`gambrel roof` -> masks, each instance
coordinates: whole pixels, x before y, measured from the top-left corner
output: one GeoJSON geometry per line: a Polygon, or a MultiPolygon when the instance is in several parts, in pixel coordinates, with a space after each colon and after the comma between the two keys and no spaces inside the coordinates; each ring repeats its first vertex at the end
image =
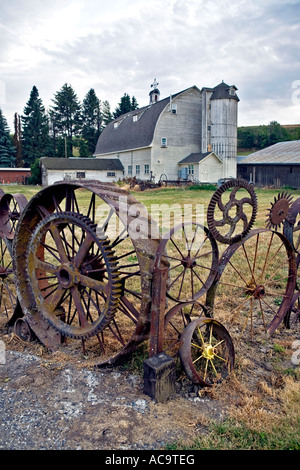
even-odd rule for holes
{"type": "MultiPolygon", "coordinates": [[[[98,155],[110,153],[116,153],[127,150],[147,147],[151,145],[153,138],[156,125],[160,115],[165,108],[170,102],[170,97],[169,97],[152,104],[128,113],[124,114],[108,124],[104,129],[99,137],[94,155],[98,155]]],[[[172,99],[192,88],[199,90],[194,86],[173,95],[172,99]]]]}

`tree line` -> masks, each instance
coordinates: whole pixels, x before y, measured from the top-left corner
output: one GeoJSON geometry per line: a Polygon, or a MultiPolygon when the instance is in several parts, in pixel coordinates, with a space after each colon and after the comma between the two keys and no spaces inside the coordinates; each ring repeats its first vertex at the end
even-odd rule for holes
{"type": "Polygon", "coordinates": [[[238,149],[250,149],[254,151],[262,149],[279,142],[294,140],[300,139],[300,128],[298,127],[288,129],[281,125],[276,121],[271,121],[268,125],[252,126],[247,127],[247,126],[238,128],[238,149]]]}
{"type": "Polygon", "coordinates": [[[29,99],[24,108],[21,116],[15,113],[14,118],[14,131],[12,136],[5,117],[0,108],[0,167],[29,167],[33,170],[38,167],[39,159],[44,156],[53,157],[70,157],[74,156],[87,157],[92,157],[100,134],[107,124],[120,115],[138,108],[138,104],[136,98],[124,93],[115,111],[111,112],[110,103],[106,100],[102,102],[97,96],[94,89],[90,89],[81,103],[71,85],[65,83],[60,90],[55,93],[50,108],[46,111],[36,85],[32,88],[29,99]]]}

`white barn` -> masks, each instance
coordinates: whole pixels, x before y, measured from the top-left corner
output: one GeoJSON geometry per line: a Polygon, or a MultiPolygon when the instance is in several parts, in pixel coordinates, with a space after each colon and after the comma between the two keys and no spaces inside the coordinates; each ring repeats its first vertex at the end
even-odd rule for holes
{"type": "Polygon", "coordinates": [[[155,85],[150,93],[150,101],[149,105],[122,115],[107,125],[99,137],[94,155],[98,160],[117,159],[123,164],[125,178],[135,176],[140,179],[158,181],[163,178],[168,180],[189,179],[201,182],[216,183],[219,178],[236,177],[237,159],[237,128],[238,106],[239,99],[236,93],[237,88],[223,82],[213,88],[199,88],[194,86],[161,100],[159,89],[155,85]]]}
{"type": "Polygon", "coordinates": [[[124,177],[124,169],[119,159],[108,159],[102,160],[94,158],[57,158],[41,157],[40,162],[42,185],[44,186],[48,186],[53,184],[58,181],[81,179],[98,180],[104,182],[115,182],[124,177]]]}

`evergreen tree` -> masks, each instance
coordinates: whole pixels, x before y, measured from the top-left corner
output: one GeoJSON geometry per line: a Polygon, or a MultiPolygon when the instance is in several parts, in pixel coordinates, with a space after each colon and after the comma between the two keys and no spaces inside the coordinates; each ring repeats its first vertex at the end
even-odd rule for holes
{"type": "Polygon", "coordinates": [[[94,89],[90,89],[86,95],[83,101],[82,110],[82,136],[87,145],[85,146],[81,143],[81,149],[80,156],[82,152],[86,153],[84,149],[87,147],[89,155],[93,155],[95,150],[98,138],[101,132],[102,115],[101,114],[101,103],[95,93],[94,89]]]}
{"type": "Polygon", "coordinates": [[[135,97],[133,96],[131,100],[131,110],[135,110],[139,108],[138,102],[137,101],[135,97]]]}
{"type": "Polygon", "coordinates": [[[15,167],[15,155],[16,151],[11,138],[7,122],[3,114],[0,108],[0,167],[15,167]]]}
{"type": "Polygon", "coordinates": [[[132,106],[130,96],[126,93],[125,92],[118,106],[113,114],[114,118],[115,119],[121,115],[131,111],[132,110],[132,106]]]}
{"type": "Polygon", "coordinates": [[[24,108],[22,117],[23,127],[23,158],[26,165],[30,166],[38,159],[43,156],[49,155],[50,148],[49,127],[49,121],[44,108],[42,101],[39,97],[39,93],[37,88],[34,85],[31,91],[29,100],[24,108]]]}
{"type": "Polygon", "coordinates": [[[68,149],[70,148],[70,152],[68,151],[69,156],[73,156],[73,144],[72,140],[74,136],[78,135],[81,127],[81,105],[72,87],[68,84],[64,84],[60,91],[57,92],[53,100],[54,105],[50,108],[51,117],[55,138],[56,139],[57,135],[66,136],[68,141],[68,149]]]}
{"type": "Polygon", "coordinates": [[[109,102],[106,99],[102,104],[102,123],[103,127],[104,127],[110,123],[113,119],[113,117],[111,111],[109,102]]]}

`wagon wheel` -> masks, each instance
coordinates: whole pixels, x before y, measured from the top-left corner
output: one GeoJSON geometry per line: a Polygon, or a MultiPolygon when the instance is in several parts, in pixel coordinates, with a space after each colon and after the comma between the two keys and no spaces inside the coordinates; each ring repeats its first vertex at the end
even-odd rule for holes
{"type": "Polygon", "coordinates": [[[234,368],[235,358],[234,346],[231,338],[227,330],[220,323],[213,319],[204,319],[200,317],[192,322],[186,327],[181,336],[179,353],[183,369],[188,377],[195,383],[199,384],[204,387],[209,385],[209,387],[227,377],[234,368]]]}
{"type": "Polygon", "coordinates": [[[300,324],[300,292],[296,292],[293,296],[291,301],[291,305],[289,309],[284,318],[284,322],[285,326],[289,329],[296,325],[296,326],[300,324]]]}
{"type": "Polygon", "coordinates": [[[11,194],[7,193],[2,196],[0,203],[0,231],[1,235],[11,241],[14,237],[17,225],[21,215],[27,204],[27,198],[22,194],[11,194]]]}
{"type": "Polygon", "coordinates": [[[253,335],[262,329],[271,335],[282,321],[289,307],[291,297],[294,291],[296,280],[296,264],[293,249],[286,237],[279,233],[266,229],[258,229],[252,231],[240,242],[227,248],[220,261],[218,274],[214,284],[207,294],[207,306],[212,309],[214,318],[221,321],[224,325],[230,329],[231,335],[236,334],[239,338],[243,334],[253,335]]]}
{"type": "Polygon", "coordinates": [[[11,255],[7,245],[4,240],[0,237],[0,309],[1,315],[5,320],[5,322],[9,322],[12,318],[16,308],[18,301],[14,279],[13,264],[11,255]]]}
{"type": "Polygon", "coordinates": [[[257,198],[253,186],[245,181],[240,179],[233,179],[220,186],[212,197],[207,210],[207,219],[208,227],[215,239],[222,243],[229,244],[235,243],[242,239],[251,229],[255,220],[257,211],[257,198]]]}
{"type": "Polygon", "coordinates": [[[163,351],[170,356],[174,357],[178,355],[180,343],[180,339],[183,332],[187,325],[189,324],[195,319],[199,317],[205,317],[206,313],[205,307],[199,303],[195,301],[196,302],[179,303],[174,306],[169,310],[165,316],[164,334],[163,345],[163,351]]]}
{"type": "Polygon", "coordinates": [[[206,292],[211,285],[216,275],[218,263],[218,248],[215,240],[207,228],[197,223],[191,222],[192,223],[181,224],[175,227],[163,237],[159,245],[158,252],[158,264],[168,266],[168,274],[167,297],[176,302],[188,302],[200,299],[206,292]]]}
{"type": "MultiPolygon", "coordinates": [[[[115,185],[86,180],[87,181],[61,182],[44,189],[31,199],[18,225],[14,247],[18,289],[23,309],[28,319],[34,319],[34,324],[38,331],[34,331],[37,337],[41,338],[44,345],[51,348],[57,347],[57,338],[52,344],[52,337],[43,323],[44,317],[37,310],[37,300],[28,279],[35,275],[33,271],[25,275],[26,262],[21,253],[28,252],[31,235],[40,223],[44,228],[44,221],[52,214],[59,216],[63,212],[71,213],[81,218],[86,216],[95,228],[97,237],[100,241],[103,233],[108,243],[108,250],[114,253],[114,260],[118,281],[121,285],[121,292],[117,295],[118,303],[114,311],[113,317],[106,327],[97,332],[93,330],[88,333],[95,334],[83,339],[84,353],[89,355],[98,365],[112,363],[135,348],[149,334],[151,297],[151,275],[159,237],[149,238],[146,233],[152,222],[145,208],[126,192],[115,185]]],[[[90,257],[89,278],[97,277],[99,265],[90,257]]],[[[76,349],[79,340],[70,338],[66,343],[76,349]]],[[[93,234],[93,244],[98,250],[99,243],[93,234]]],[[[92,279],[86,289],[92,288],[92,279]]]]}
{"type": "Polygon", "coordinates": [[[27,200],[25,196],[21,194],[13,194],[5,193],[1,190],[0,195],[1,199],[0,200],[0,312],[3,313],[8,325],[10,326],[14,323],[15,319],[22,315],[22,313],[18,300],[15,283],[12,256],[12,245],[16,227],[22,212],[27,204],[27,200]]]}

